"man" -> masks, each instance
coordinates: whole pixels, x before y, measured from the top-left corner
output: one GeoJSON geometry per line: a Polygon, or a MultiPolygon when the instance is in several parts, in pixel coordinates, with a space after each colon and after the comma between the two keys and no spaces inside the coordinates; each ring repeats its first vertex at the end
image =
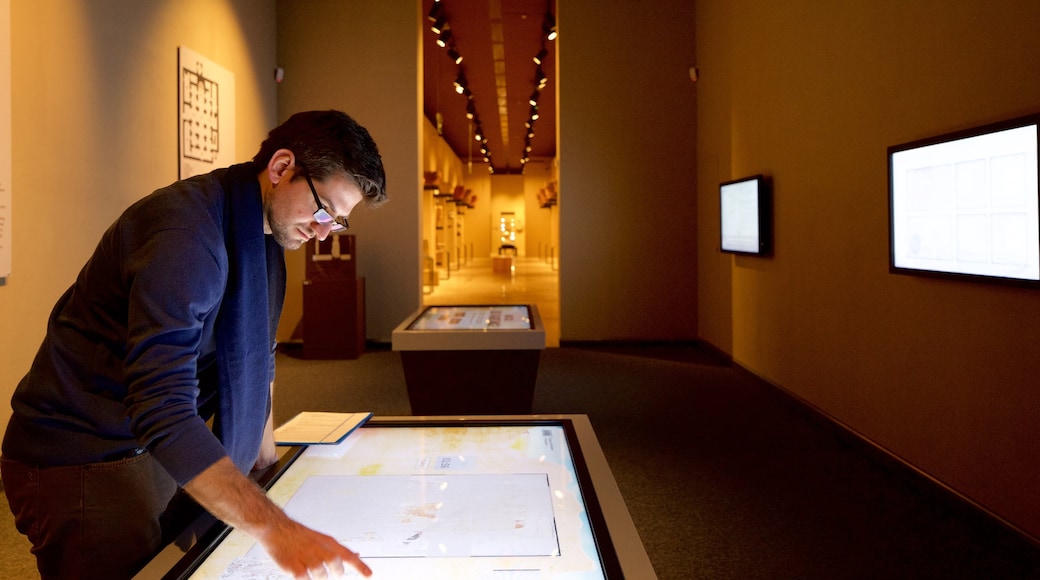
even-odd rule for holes
{"type": "Polygon", "coordinates": [[[345,564],[367,576],[372,573],[356,554],[327,536],[293,522],[245,474],[252,468],[266,468],[276,461],[271,414],[275,335],[285,290],[284,252],[348,227],[347,216],[358,203],[378,204],[386,200],[385,177],[378,149],[367,131],[348,116],[335,110],[298,113],[271,132],[252,161],[175,183],[136,202],[109,228],[76,280],[53,309],[42,346],[12,398],[13,414],[2,445],[2,479],[19,530],[30,538],[42,578],[130,578],[178,531],[174,525],[179,487],[214,516],[254,537],[282,568],[301,579],[343,573],[345,564]]]}

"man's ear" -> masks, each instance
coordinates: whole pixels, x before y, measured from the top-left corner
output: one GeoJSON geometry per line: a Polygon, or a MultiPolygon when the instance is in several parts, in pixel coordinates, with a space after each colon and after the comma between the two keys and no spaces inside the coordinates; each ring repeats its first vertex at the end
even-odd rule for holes
{"type": "Polygon", "coordinates": [[[295,155],[288,149],[283,149],[278,150],[272,155],[267,167],[268,177],[273,185],[279,183],[286,174],[289,169],[295,168],[295,155]]]}

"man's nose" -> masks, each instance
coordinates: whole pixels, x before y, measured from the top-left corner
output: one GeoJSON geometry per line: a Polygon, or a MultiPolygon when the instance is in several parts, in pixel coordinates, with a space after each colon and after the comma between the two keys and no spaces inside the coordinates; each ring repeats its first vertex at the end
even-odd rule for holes
{"type": "Polygon", "coordinates": [[[315,234],[319,241],[324,241],[333,230],[334,224],[324,224],[314,221],[312,227],[315,232],[315,234]]]}

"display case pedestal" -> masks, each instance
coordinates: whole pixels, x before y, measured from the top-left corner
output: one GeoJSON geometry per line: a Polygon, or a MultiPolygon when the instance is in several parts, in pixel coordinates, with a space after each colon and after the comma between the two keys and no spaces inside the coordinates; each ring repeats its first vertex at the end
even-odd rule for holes
{"type": "Polygon", "coordinates": [[[414,415],[426,416],[452,414],[472,415],[531,414],[540,354],[539,350],[430,351],[402,351],[401,355],[411,410],[414,415]]]}
{"type": "Polygon", "coordinates": [[[462,321],[472,318],[474,311],[496,309],[496,306],[442,306],[430,308],[450,309],[450,315],[444,315],[434,323],[416,329],[416,322],[429,312],[422,308],[403,322],[392,333],[393,350],[400,351],[412,414],[422,416],[452,414],[476,415],[531,414],[540,355],[545,346],[545,333],[536,305],[497,307],[506,310],[525,309],[529,314],[529,325],[522,328],[465,329],[462,321]]]}
{"type": "Polygon", "coordinates": [[[511,256],[498,256],[496,255],[491,257],[492,265],[492,269],[493,273],[497,273],[512,274],[514,263],[514,258],[511,256]]]}

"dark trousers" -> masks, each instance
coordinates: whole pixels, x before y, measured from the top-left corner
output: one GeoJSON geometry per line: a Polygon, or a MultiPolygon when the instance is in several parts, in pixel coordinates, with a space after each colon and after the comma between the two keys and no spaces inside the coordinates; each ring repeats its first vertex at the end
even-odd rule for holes
{"type": "Polygon", "coordinates": [[[179,493],[175,482],[148,452],[117,461],[84,465],[41,468],[0,457],[0,473],[18,530],[29,537],[42,579],[113,579],[130,578],[178,533],[184,511],[176,507],[187,497],[179,493]]]}

